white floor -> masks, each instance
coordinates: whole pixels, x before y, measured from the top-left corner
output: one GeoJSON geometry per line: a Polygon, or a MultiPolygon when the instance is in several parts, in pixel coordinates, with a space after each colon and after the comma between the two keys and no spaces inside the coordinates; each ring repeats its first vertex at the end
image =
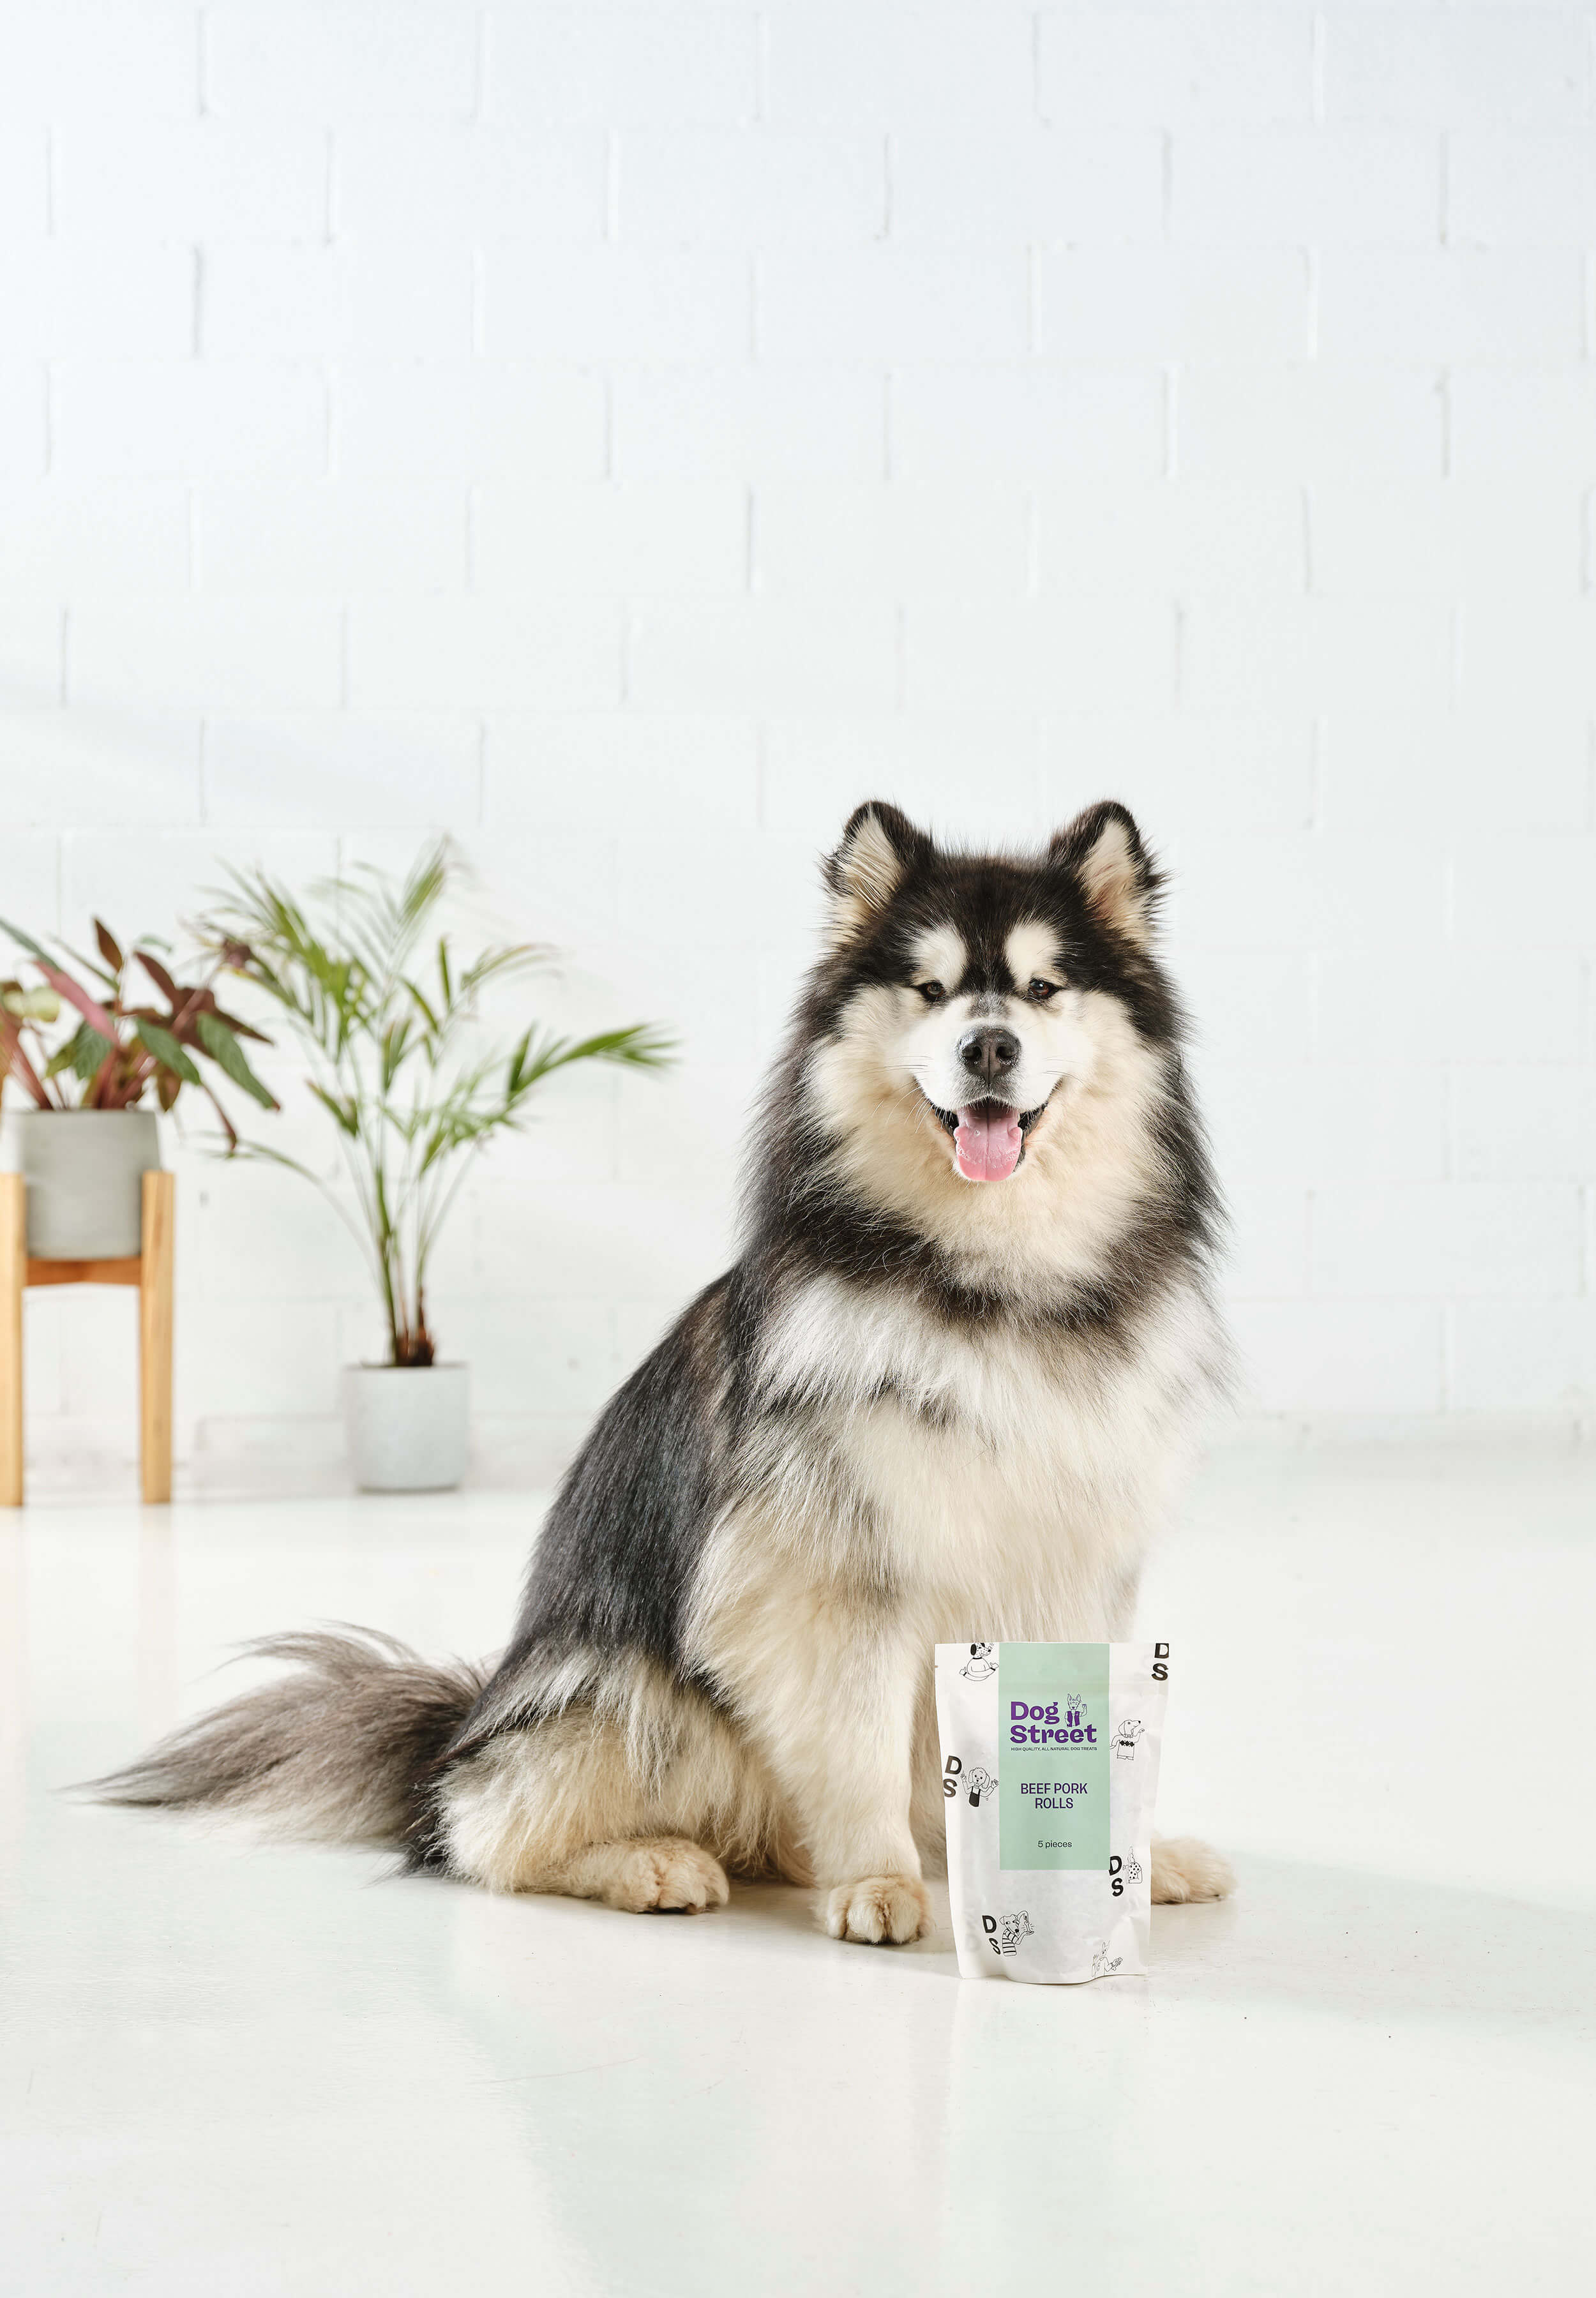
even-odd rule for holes
{"type": "Polygon", "coordinates": [[[1225,1844],[1243,1878],[1232,1905],[1156,1913],[1152,1978],[1060,1990],[959,1986],[945,1935],[900,1951],[837,1946],[815,1933],[800,1894],[747,1888],[711,1917],[636,1919],[569,1902],[498,1900],[434,1881],[383,1882],[377,1859],[309,1849],[252,1850],[53,1795],[221,1690],[207,1674],[236,1638],[322,1616],[373,1622],[432,1649],[487,1649],[502,1637],[537,1509],[518,1499],[36,1508],[0,1526],[0,2290],[189,2298],[433,2298],[484,2286],[566,2294],[1112,2292],[1175,2285],[1185,2294],[1582,2293],[1592,2287],[1596,1836],[1589,1754],[1596,1585],[1596,1459],[1574,1455],[1274,1453],[1216,1458],[1149,1582],[1142,1626],[1176,1645],[1162,1820],[1225,1844]]]}

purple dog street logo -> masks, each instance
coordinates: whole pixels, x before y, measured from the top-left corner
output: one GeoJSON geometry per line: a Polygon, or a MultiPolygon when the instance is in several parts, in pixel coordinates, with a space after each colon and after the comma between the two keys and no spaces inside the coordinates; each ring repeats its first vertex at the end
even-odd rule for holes
{"type": "Polygon", "coordinates": [[[999,1956],[1013,1956],[1024,1939],[1035,1934],[1028,1912],[1019,1911],[996,1917],[983,1914],[981,1918],[982,1927],[994,1955],[999,1956]]]}
{"type": "Polygon", "coordinates": [[[959,1671],[963,1677],[972,1682],[985,1681],[998,1673],[998,1662],[995,1655],[996,1648],[992,1642],[972,1642],[970,1646],[970,1657],[959,1671]]]}
{"type": "Polygon", "coordinates": [[[1138,1719],[1130,1718],[1123,1721],[1115,1728],[1112,1740],[1115,1757],[1121,1760],[1133,1760],[1136,1755],[1138,1742],[1144,1733],[1145,1726],[1138,1719]]]}

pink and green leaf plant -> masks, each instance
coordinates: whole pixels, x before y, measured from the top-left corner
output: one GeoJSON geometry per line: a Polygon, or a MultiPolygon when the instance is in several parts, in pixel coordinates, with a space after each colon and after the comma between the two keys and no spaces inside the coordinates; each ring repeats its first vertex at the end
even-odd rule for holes
{"type": "Polygon", "coordinates": [[[234,960],[222,951],[209,954],[199,980],[179,982],[148,939],[125,951],[102,921],[94,921],[99,963],[64,949],[70,967],[23,930],[0,918],[0,931],[22,955],[21,963],[38,979],[0,978],[0,1088],[12,1082],[37,1112],[133,1110],[153,1100],[163,1112],[172,1111],[186,1086],[196,1088],[210,1099],[230,1145],[236,1145],[237,1133],[211,1079],[217,1071],[268,1110],[278,1102],[250,1066],[241,1041],[270,1042],[259,1030],[218,1004],[213,984],[234,960]]]}

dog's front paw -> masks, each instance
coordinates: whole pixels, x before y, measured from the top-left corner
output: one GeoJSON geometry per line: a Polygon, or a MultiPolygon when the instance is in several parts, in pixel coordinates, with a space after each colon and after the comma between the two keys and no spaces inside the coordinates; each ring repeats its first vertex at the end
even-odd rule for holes
{"type": "Polygon", "coordinates": [[[594,1879],[599,1895],[609,1906],[630,1912],[696,1912],[726,1904],[730,1895],[725,1874],[719,1863],[699,1846],[686,1838],[658,1838],[623,1841],[601,1847],[602,1857],[594,1879]]]}
{"type": "Polygon", "coordinates": [[[1155,1839],[1152,1848],[1151,1897],[1154,1904],[1172,1904],[1220,1899],[1228,1896],[1235,1888],[1235,1874],[1223,1856],[1196,1839],[1155,1839]]]}
{"type": "Polygon", "coordinates": [[[899,1873],[866,1878],[833,1888],[827,1897],[825,1914],[826,1930],[831,1937],[868,1943],[906,1943],[926,1934],[930,1929],[928,1896],[919,1879],[899,1873]]]}

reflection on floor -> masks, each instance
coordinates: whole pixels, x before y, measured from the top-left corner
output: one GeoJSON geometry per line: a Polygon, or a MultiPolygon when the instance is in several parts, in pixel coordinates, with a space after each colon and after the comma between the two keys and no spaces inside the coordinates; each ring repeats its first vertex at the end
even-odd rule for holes
{"type": "Polygon", "coordinates": [[[0,1530],[0,2292],[219,2298],[427,2298],[504,2281],[543,2294],[959,2293],[1171,2282],[1214,2298],[1335,2298],[1399,2289],[1568,2293],[1587,2286],[1596,1930],[1583,1638],[1596,1590],[1596,1462],[1587,1454],[1278,1452],[1219,1455],[1149,1576],[1142,1625],[1176,1646],[1163,1821],[1208,1833],[1234,1853],[1244,1889],[1229,1906],[1159,1911],[1151,1979],[1058,1990],[959,1986],[944,1932],[907,1951],[846,1948],[818,1937],[801,1893],[748,1888],[712,1917],[635,1919],[565,1901],[500,1901],[437,1882],[381,1882],[384,1863],[358,1854],[240,1844],[68,1803],[50,1793],[218,1694],[209,1670],[247,1634],[325,1616],[369,1620],[432,1649],[485,1650],[502,1636],[538,1509],[514,1496],[178,1508],[44,1506],[0,1530]]]}

